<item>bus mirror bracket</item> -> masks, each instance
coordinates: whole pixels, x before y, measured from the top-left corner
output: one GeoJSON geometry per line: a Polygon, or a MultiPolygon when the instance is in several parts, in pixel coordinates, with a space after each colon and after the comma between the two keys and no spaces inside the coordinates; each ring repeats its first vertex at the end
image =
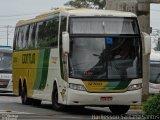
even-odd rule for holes
{"type": "Polygon", "coordinates": [[[146,55],[151,53],[151,39],[150,35],[146,34],[148,33],[142,32],[143,43],[144,47],[144,54],[146,55]]]}
{"type": "Polygon", "coordinates": [[[69,38],[69,33],[67,32],[62,32],[62,41],[63,51],[66,55],[67,54],[70,52],[69,47],[70,49],[69,43],[70,45],[69,38]]]}

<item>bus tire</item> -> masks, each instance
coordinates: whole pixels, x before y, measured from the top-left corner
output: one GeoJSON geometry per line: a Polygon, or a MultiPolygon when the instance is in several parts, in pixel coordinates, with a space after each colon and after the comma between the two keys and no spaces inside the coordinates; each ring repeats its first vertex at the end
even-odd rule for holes
{"type": "Polygon", "coordinates": [[[37,99],[33,99],[32,102],[33,105],[36,106],[40,106],[42,101],[37,99]]]}
{"type": "Polygon", "coordinates": [[[27,88],[25,84],[22,88],[21,94],[21,98],[22,104],[27,105],[31,105],[32,104],[32,100],[31,99],[27,97],[27,88]]]}
{"type": "Polygon", "coordinates": [[[126,113],[127,113],[128,109],[129,111],[130,106],[128,105],[113,105],[109,106],[110,111],[114,114],[118,115],[122,115],[126,113]]]}
{"type": "Polygon", "coordinates": [[[80,111],[84,111],[85,107],[86,106],[67,106],[67,111],[73,111],[77,112],[80,111]]]}
{"type": "Polygon", "coordinates": [[[57,86],[55,85],[53,90],[52,93],[52,105],[53,109],[59,111],[64,109],[64,105],[59,104],[58,101],[58,93],[57,86]]]}
{"type": "Polygon", "coordinates": [[[19,91],[18,96],[21,96],[22,91],[22,87],[21,80],[19,80],[19,91]]]}

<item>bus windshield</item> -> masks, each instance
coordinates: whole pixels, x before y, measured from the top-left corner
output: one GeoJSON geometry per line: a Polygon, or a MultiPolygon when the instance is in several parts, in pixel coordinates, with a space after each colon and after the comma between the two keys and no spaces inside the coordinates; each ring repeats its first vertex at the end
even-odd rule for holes
{"type": "Polygon", "coordinates": [[[106,40],[106,38],[72,38],[71,41],[71,49],[69,58],[70,60],[70,76],[73,77],[87,79],[111,79],[138,78],[141,73],[141,69],[140,62],[141,62],[140,57],[140,51],[139,40],[138,38],[120,37],[122,38],[113,37],[112,40],[112,45],[107,45],[106,40]]]}
{"type": "Polygon", "coordinates": [[[0,51],[0,72],[4,72],[3,71],[7,72],[11,72],[12,66],[12,53],[4,52],[0,51]]]}
{"type": "Polygon", "coordinates": [[[142,63],[140,40],[140,36],[138,31],[138,27],[134,19],[114,18],[105,19],[103,18],[95,18],[89,20],[85,18],[84,19],[76,18],[71,19],[70,36],[70,43],[69,66],[69,73],[70,77],[80,79],[110,80],[115,79],[134,79],[142,77],[142,63]],[[100,28],[100,24],[105,27],[100,28]],[[88,23],[85,23],[86,20],[88,23]],[[89,22],[91,20],[90,24],[89,22]],[[110,26],[113,25],[113,27],[110,26]]]}

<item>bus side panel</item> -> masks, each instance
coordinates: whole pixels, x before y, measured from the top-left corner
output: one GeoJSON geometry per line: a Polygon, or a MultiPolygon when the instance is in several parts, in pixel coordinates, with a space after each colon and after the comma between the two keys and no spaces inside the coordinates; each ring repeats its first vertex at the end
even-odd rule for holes
{"type": "Polygon", "coordinates": [[[13,90],[15,95],[18,95],[19,91],[19,80],[23,81],[22,82],[22,86],[24,81],[25,80],[26,80],[28,93],[28,96],[31,97],[33,93],[32,90],[33,87],[36,79],[36,68],[38,59],[38,55],[39,51],[37,50],[33,50],[29,51],[21,51],[13,52],[13,90]]]}
{"type": "MultiPolygon", "coordinates": [[[[54,81],[56,81],[56,82],[59,87],[59,84],[62,85],[60,77],[60,70],[59,63],[60,65],[59,60],[58,48],[55,48],[50,50],[50,54],[48,64],[48,72],[47,72],[48,74],[46,78],[45,86],[44,90],[42,94],[44,95],[43,98],[44,99],[50,101],[51,101],[51,99],[53,88],[54,81]]],[[[43,99],[39,97],[41,96],[38,97],[37,95],[38,99],[43,99]]],[[[41,85],[43,83],[42,81],[41,85]]]]}
{"type": "MultiPolygon", "coordinates": [[[[14,72],[13,79],[14,91],[15,95],[18,95],[19,90],[19,80],[21,80],[23,85],[24,80],[26,81],[27,89],[27,93],[28,97],[33,97],[37,98],[37,97],[35,97],[37,94],[39,97],[38,98],[40,98],[44,97],[45,95],[43,94],[46,87],[48,75],[49,67],[50,55],[50,51],[51,51],[48,47],[47,49],[33,50],[24,51],[14,52],[13,57],[13,74],[14,72]],[[33,95],[34,93],[35,95],[34,97],[33,95]],[[37,92],[34,92],[35,91],[37,92]]],[[[52,57],[54,61],[55,58],[53,57],[52,57]]],[[[57,60],[58,58],[58,57],[56,58],[57,60]]],[[[53,86],[52,84],[51,86],[53,86]]]]}

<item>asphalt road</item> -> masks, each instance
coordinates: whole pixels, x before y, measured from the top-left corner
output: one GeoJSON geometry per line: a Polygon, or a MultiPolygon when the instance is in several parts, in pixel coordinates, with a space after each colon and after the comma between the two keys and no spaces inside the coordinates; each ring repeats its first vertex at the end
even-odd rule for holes
{"type": "Polygon", "coordinates": [[[83,109],[68,109],[64,111],[59,112],[52,109],[51,103],[44,101],[43,101],[41,106],[23,105],[22,106],[20,97],[16,97],[12,95],[0,94],[0,119],[5,120],[47,120],[89,120],[106,120],[104,119],[111,120],[123,120],[140,119],[142,115],[142,111],[140,110],[130,110],[126,115],[120,116],[115,116],[111,113],[107,107],[103,108],[97,107],[87,107],[83,109]]]}

